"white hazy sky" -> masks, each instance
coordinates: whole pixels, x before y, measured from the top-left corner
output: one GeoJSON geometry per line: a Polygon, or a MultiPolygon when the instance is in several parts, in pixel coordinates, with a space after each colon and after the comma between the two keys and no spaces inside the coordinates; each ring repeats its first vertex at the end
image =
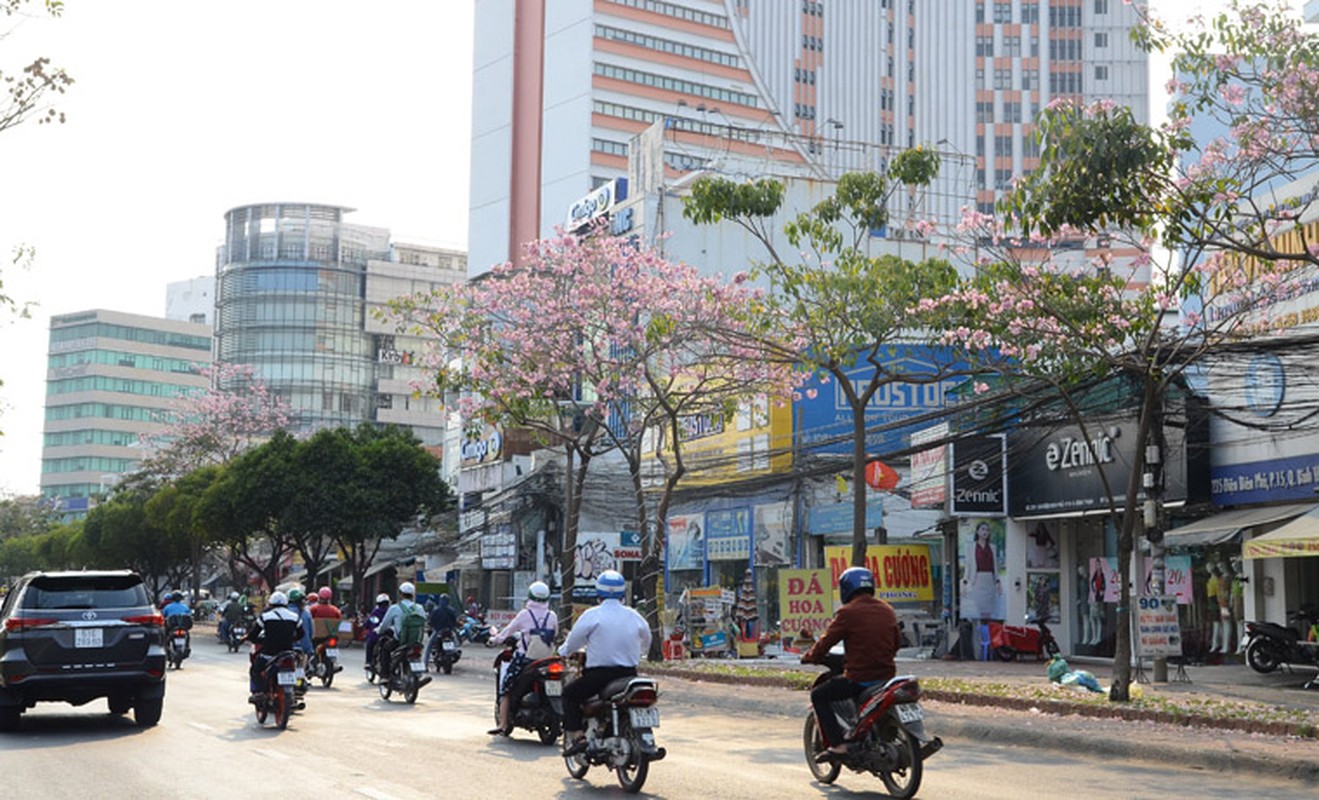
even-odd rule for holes
{"type": "Polygon", "coordinates": [[[11,297],[39,302],[30,320],[0,321],[0,494],[30,494],[38,490],[44,402],[45,356],[50,316],[99,307],[163,317],[166,283],[212,273],[225,212],[234,206],[271,201],[307,201],[352,206],[351,222],[388,227],[399,240],[466,248],[473,0],[116,0],[68,0],[61,19],[1,20],[0,69],[15,71],[41,54],[67,69],[76,82],[58,103],[69,117],[65,125],[25,125],[0,134],[0,277],[11,297]],[[9,266],[9,252],[18,242],[36,246],[38,259],[27,273],[9,266]]]}

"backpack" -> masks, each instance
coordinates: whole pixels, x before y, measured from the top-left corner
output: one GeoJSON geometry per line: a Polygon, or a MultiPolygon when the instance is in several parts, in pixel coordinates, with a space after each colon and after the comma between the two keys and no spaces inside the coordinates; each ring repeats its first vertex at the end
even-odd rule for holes
{"type": "Polygon", "coordinates": [[[399,623],[398,640],[400,644],[410,645],[421,644],[423,637],[426,617],[417,604],[412,603],[402,607],[402,613],[399,623]]]}
{"type": "Polygon", "coordinates": [[[525,648],[525,655],[529,660],[534,661],[549,657],[553,654],[553,643],[556,632],[553,627],[548,627],[551,612],[547,610],[544,617],[539,622],[531,611],[527,609],[534,626],[524,634],[525,648]]]}

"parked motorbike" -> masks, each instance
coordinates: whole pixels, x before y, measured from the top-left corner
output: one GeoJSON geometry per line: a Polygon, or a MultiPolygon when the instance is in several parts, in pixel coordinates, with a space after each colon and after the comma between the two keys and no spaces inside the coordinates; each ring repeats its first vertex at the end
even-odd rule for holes
{"type": "Polygon", "coordinates": [[[462,654],[460,633],[456,630],[450,629],[442,633],[437,642],[431,649],[431,663],[437,672],[441,671],[445,674],[451,674],[454,666],[461,658],[462,654]]]}
{"type": "MultiPolygon", "coordinates": [[[[422,644],[400,645],[394,647],[387,657],[389,663],[381,663],[378,667],[377,686],[382,699],[389,700],[393,692],[399,692],[407,704],[415,704],[420,688],[431,681],[422,658],[422,644]]],[[[382,651],[381,644],[383,640],[377,643],[377,653],[382,651]]]]}
{"type": "Polygon", "coordinates": [[[316,643],[313,655],[308,663],[307,671],[312,677],[320,679],[324,688],[332,686],[335,674],[343,670],[343,666],[338,664],[339,653],[337,636],[331,636],[316,643]]]}
{"type": "MultiPolygon", "coordinates": [[[[1246,661],[1256,672],[1269,673],[1284,665],[1300,664],[1319,666],[1319,646],[1305,643],[1297,626],[1307,629],[1319,622],[1319,606],[1308,605],[1288,614],[1289,626],[1263,621],[1246,621],[1245,626],[1248,643],[1246,647],[1246,661]]],[[[1311,681],[1306,688],[1317,682],[1311,681]]]]}
{"type": "Polygon", "coordinates": [[[171,665],[176,669],[180,669],[182,663],[190,654],[190,630],[192,626],[192,619],[189,615],[177,614],[169,616],[166,620],[166,657],[167,663],[171,665]]]}
{"type": "Polygon", "coordinates": [[[263,691],[258,694],[255,703],[255,715],[258,723],[264,725],[268,717],[273,717],[274,724],[281,730],[285,729],[296,704],[295,693],[297,657],[295,651],[282,651],[273,658],[263,671],[261,681],[263,691]]]}
{"type": "Polygon", "coordinates": [[[649,677],[622,677],[607,684],[600,693],[587,701],[583,709],[587,747],[584,751],[563,757],[569,774],[574,779],[582,779],[591,766],[603,766],[614,771],[621,786],[627,793],[638,793],[647,778],[650,763],[664,759],[666,750],[656,746],[652,729],[659,726],[659,709],[655,707],[658,697],[658,683],[649,677]]]}
{"type": "Polygon", "coordinates": [[[1012,661],[1021,655],[1031,655],[1037,658],[1052,658],[1060,653],[1060,648],[1045,621],[1032,611],[1025,616],[1025,626],[990,624],[990,645],[996,657],[1003,661],[1012,661]]]}
{"type": "MultiPolygon", "coordinates": [[[[807,713],[804,729],[804,750],[807,763],[815,779],[824,784],[834,783],[844,766],[858,773],[868,772],[880,778],[890,795],[907,800],[917,794],[923,775],[923,762],[943,747],[939,737],[928,738],[923,725],[923,710],[919,704],[920,688],[915,676],[895,676],[885,684],[868,687],[856,700],[837,701],[831,705],[852,748],[837,759],[817,764],[816,757],[829,746],[824,741],[813,709],[807,713]]],[[[815,687],[843,673],[843,655],[831,652],[823,660],[829,671],[818,675],[815,687]]]]}
{"type": "MultiPolygon", "coordinates": [[[[563,658],[553,656],[527,663],[512,690],[521,692],[510,700],[509,721],[512,726],[536,732],[542,744],[552,744],[558,739],[562,729],[563,704],[562,695],[566,670],[563,658]]],[[[503,681],[503,667],[512,657],[516,649],[515,640],[511,640],[493,663],[496,672],[495,721],[499,721],[500,688],[503,681]]]]}

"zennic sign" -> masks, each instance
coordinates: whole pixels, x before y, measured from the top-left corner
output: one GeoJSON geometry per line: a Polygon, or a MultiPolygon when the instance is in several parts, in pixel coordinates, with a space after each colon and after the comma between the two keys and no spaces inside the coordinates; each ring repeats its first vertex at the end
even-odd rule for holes
{"type": "MultiPolygon", "coordinates": [[[[929,420],[910,424],[903,422],[946,409],[946,394],[967,379],[963,376],[944,378],[938,376],[963,368],[962,356],[952,349],[915,345],[894,345],[881,348],[878,358],[884,381],[865,408],[866,452],[881,459],[887,454],[908,449],[913,431],[929,425],[929,420]]],[[[823,378],[813,377],[798,390],[794,406],[794,418],[798,423],[797,436],[804,455],[832,454],[851,455],[852,413],[843,388],[830,376],[823,378]]],[[[877,369],[862,359],[847,375],[858,393],[865,388],[877,369]]]]}
{"type": "Polygon", "coordinates": [[[962,438],[953,444],[953,460],[954,464],[952,510],[954,514],[989,515],[1002,516],[1006,511],[1006,494],[1004,460],[1005,437],[1001,435],[962,438]]]}

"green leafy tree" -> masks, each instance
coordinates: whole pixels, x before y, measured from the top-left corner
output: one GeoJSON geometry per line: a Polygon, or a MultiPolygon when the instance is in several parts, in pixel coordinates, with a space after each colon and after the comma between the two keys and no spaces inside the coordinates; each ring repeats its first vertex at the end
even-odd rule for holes
{"type": "Polygon", "coordinates": [[[148,521],[166,534],[171,541],[182,543],[187,551],[193,597],[200,597],[201,581],[201,568],[203,553],[212,541],[198,514],[198,508],[206,491],[218,480],[222,471],[220,467],[212,466],[195,470],[161,486],[146,501],[145,510],[148,521]]]}
{"type": "Polygon", "coordinates": [[[867,460],[865,409],[877,391],[888,384],[941,382],[955,372],[952,362],[917,372],[894,367],[888,358],[894,345],[929,342],[949,315],[940,307],[918,308],[920,299],[941,297],[959,283],[956,268],[941,259],[915,263],[892,256],[870,256],[866,246],[871,233],[889,224],[889,208],[895,195],[927,185],[939,171],[940,159],[932,149],[913,148],[892,159],[889,174],[853,173],[842,175],[832,196],[787,222],[782,229],[789,243],[802,253],[801,262],[785,258],[774,245],[773,218],[780,213],[785,191],[779,182],[765,179],[741,185],[720,177],[699,178],[685,202],[684,216],[700,225],[729,221],[745,229],[764,246],[769,259],[756,265],[752,275],[766,278],[772,288],[758,312],[755,347],[760,357],[836,381],[852,412],[853,564],[864,564],[866,541],[864,472],[867,460]],[[869,379],[855,382],[850,373],[863,364],[874,368],[869,379]]]}

